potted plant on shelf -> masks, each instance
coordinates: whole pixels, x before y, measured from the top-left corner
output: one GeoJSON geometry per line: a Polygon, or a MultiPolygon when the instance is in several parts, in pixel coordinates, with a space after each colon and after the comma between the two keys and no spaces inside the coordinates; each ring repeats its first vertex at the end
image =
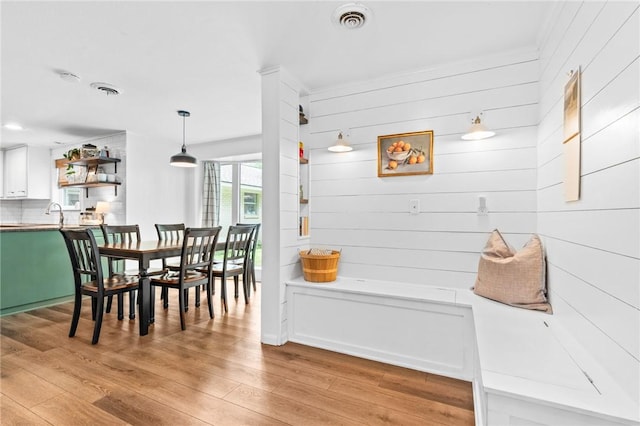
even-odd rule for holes
{"type": "Polygon", "coordinates": [[[74,167],[70,162],[78,160],[81,158],[81,153],[79,148],[74,148],[63,154],[64,158],[68,161],[65,175],[68,183],[74,183],[75,173],[74,167]]]}
{"type": "Polygon", "coordinates": [[[81,157],[81,152],[79,148],[73,148],[63,154],[64,158],[68,160],[69,161],[75,161],[80,159],[81,157]]]}

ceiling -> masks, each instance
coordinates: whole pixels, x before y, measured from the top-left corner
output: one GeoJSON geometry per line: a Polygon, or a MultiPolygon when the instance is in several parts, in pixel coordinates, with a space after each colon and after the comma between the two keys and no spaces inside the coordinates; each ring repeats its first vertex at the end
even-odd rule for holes
{"type": "Polygon", "coordinates": [[[261,133],[260,90],[260,69],[281,64],[309,90],[337,85],[505,52],[536,48],[555,2],[517,1],[363,1],[373,14],[364,27],[355,31],[340,28],[330,21],[334,9],[348,2],[321,1],[199,2],[169,1],[42,1],[1,2],[1,122],[19,122],[24,128],[21,132],[2,128],[2,146],[68,144],[125,130],[160,139],[182,139],[182,118],[175,112],[181,108],[192,112],[186,123],[187,144],[208,142],[261,133]],[[121,91],[119,96],[107,95],[90,87],[93,82],[111,83],[121,91]],[[81,78],[73,84],[60,78],[60,71],[70,71],[81,78]]]}

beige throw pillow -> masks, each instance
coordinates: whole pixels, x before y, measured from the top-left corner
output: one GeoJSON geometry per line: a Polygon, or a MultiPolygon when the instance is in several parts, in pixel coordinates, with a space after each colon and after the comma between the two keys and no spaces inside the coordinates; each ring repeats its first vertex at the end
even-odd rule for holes
{"type": "Polygon", "coordinates": [[[513,306],[553,313],[546,296],[545,263],[544,253],[541,241],[537,235],[533,235],[521,250],[517,252],[508,245],[498,230],[494,230],[489,238],[480,258],[477,277],[474,289],[475,294],[513,306]]]}

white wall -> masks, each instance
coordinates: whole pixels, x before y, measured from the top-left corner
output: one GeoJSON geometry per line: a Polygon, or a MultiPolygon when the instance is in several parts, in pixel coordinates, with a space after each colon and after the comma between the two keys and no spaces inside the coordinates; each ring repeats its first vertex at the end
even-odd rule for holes
{"type": "MultiPolygon", "coordinates": [[[[180,223],[185,222],[189,204],[194,202],[189,194],[192,187],[189,179],[193,179],[194,169],[172,167],[169,163],[170,157],[180,151],[181,143],[173,139],[160,140],[155,138],[152,140],[143,135],[127,132],[127,177],[126,216],[128,224],[140,224],[142,239],[157,239],[154,223],[180,223]]],[[[186,222],[188,227],[195,224],[186,222]]]]}
{"type": "Polygon", "coordinates": [[[538,230],[546,246],[548,263],[548,283],[555,314],[568,324],[572,333],[607,369],[636,401],[640,396],[640,140],[639,134],[640,112],[639,17],[638,2],[564,2],[555,15],[556,19],[541,47],[540,122],[538,137],[538,230]],[[578,202],[563,201],[564,159],[562,155],[563,88],[568,79],[567,72],[582,68],[581,196],[578,202]]]}
{"type": "Polygon", "coordinates": [[[473,285],[480,251],[492,229],[499,228],[513,245],[521,246],[536,229],[536,143],[538,108],[538,64],[536,52],[521,52],[465,63],[460,63],[329,90],[311,92],[306,112],[309,117],[309,140],[304,142],[310,158],[310,201],[311,245],[342,249],[339,275],[399,281],[468,289],[473,285]],[[434,130],[434,175],[378,178],[377,173],[377,135],[434,130]],[[496,137],[482,141],[464,141],[459,138],[469,128],[473,112],[484,110],[484,122],[498,133],[496,137]],[[350,129],[350,141],[355,151],[342,154],[329,153],[326,148],[334,142],[339,129],[350,129]],[[487,197],[489,216],[476,215],[479,194],[487,197]],[[410,199],[418,199],[421,207],[419,215],[410,215],[408,211],[410,199]]]}
{"type": "Polygon", "coordinates": [[[215,160],[228,157],[233,157],[259,153],[262,151],[262,136],[260,134],[218,141],[196,144],[188,146],[188,152],[196,157],[200,161],[211,160],[215,160]]]}

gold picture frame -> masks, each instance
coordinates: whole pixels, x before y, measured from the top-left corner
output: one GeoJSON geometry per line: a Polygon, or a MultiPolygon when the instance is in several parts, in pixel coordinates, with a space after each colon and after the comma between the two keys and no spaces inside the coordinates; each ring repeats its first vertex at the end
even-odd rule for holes
{"type": "Polygon", "coordinates": [[[572,73],[571,77],[565,86],[564,91],[564,123],[563,127],[564,133],[563,143],[566,143],[580,133],[581,127],[581,92],[580,87],[581,83],[580,78],[581,73],[579,69],[572,73]]]}
{"type": "Polygon", "coordinates": [[[424,131],[378,136],[378,177],[405,176],[416,175],[433,174],[433,149],[434,135],[432,130],[424,131]]]}

